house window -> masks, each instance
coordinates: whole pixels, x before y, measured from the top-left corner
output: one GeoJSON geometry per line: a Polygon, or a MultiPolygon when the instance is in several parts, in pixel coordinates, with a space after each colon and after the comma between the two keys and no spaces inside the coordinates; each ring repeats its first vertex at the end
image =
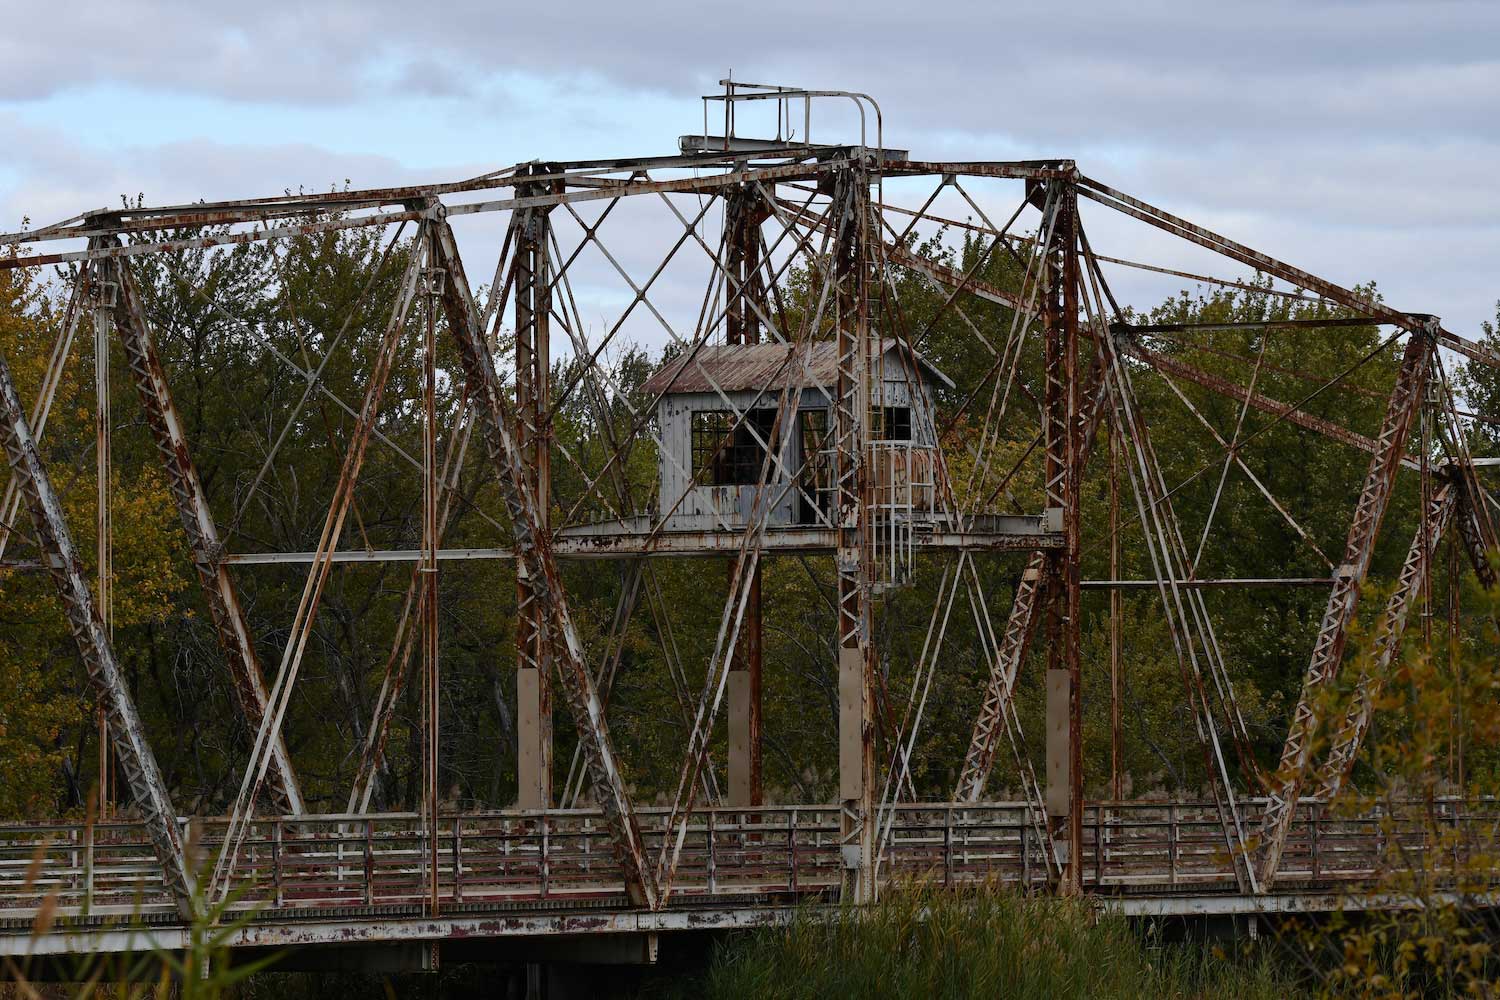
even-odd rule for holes
{"type": "Polygon", "coordinates": [[[801,463],[797,473],[798,495],[798,522],[804,524],[817,523],[819,511],[826,516],[829,510],[832,481],[828,409],[811,409],[798,412],[801,443],[801,463]]]}
{"type": "Polygon", "coordinates": [[[875,426],[872,427],[872,439],[879,441],[912,441],[912,428],[911,411],[909,407],[877,407],[873,414],[875,426]]]}
{"type": "Polygon", "coordinates": [[[765,464],[766,451],[762,442],[769,442],[776,414],[774,409],[754,409],[745,413],[740,421],[732,411],[722,410],[694,411],[692,415],[692,468],[695,481],[702,486],[757,485],[765,464]]]}

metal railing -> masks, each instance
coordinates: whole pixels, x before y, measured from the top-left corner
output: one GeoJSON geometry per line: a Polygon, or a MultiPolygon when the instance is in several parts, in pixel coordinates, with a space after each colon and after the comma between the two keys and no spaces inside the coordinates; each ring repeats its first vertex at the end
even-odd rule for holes
{"type": "MultiPolygon", "coordinates": [[[[429,899],[434,835],[440,904],[448,906],[624,900],[624,888],[602,817],[596,810],[509,811],[442,815],[434,833],[418,814],[324,815],[252,820],[231,881],[235,907],[296,919],[300,910],[326,919],[371,906],[419,906],[429,899]]],[[[0,824],[0,918],[27,918],[50,897],[57,916],[176,913],[143,823],[111,820],[100,824],[0,824]]],[[[689,905],[709,897],[732,904],[734,897],[798,897],[837,892],[841,874],[838,809],[822,805],[700,809],[691,820],[673,888],[673,900],[689,905]]],[[[1500,816],[1498,806],[1440,800],[1398,817],[1383,808],[1350,817],[1312,801],[1298,807],[1277,885],[1290,891],[1329,890],[1370,881],[1397,861],[1420,867],[1438,846],[1447,854],[1493,843],[1500,816]]],[[[1212,802],[1130,801],[1086,806],[1083,883],[1092,893],[1208,893],[1235,891],[1235,873],[1212,802]]],[[[883,880],[922,879],[951,887],[984,883],[1023,889],[1041,888],[1048,880],[1043,851],[1024,803],[896,805],[881,867],[883,880]]],[[[226,819],[183,820],[183,837],[199,858],[212,858],[223,844],[226,819]]],[[[638,812],[647,849],[659,850],[667,811],[647,808],[638,812]]],[[[1264,803],[1253,799],[1245,805],[1252,824],[1264,803]]]]}

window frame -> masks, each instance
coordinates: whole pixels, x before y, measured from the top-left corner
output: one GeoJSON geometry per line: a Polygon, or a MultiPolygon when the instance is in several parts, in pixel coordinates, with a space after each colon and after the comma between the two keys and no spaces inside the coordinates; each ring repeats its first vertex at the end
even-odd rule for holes
{"type": "Polygon", "coordinates": [[[695,485],[721,487],[766,485],[761,479],[767,451],[760,441],[775,446],[770,437],[776,414],[776,409],[758,407],[743,411],[740,416],[728,409],[693,409],[689,418],[691,475],[695,485]]]}

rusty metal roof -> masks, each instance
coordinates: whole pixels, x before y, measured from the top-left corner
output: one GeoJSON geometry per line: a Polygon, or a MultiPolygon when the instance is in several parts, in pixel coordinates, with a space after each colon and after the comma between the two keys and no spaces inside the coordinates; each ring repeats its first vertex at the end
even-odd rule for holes
{"type": "MultiPolygon", "coordinates": [[[[837,377],[836,341],[823,340],[801,347],[784,342],[704,346],[697,351],[672,360],[651,376],[642,387],[650,395],[714,392],[715,388],[727,392],[768,389],[777,392],[791,383],[797,387],[825,387],[831,390],[837,377]]],[[[895,340],[887,338],[882,343],[882,356],[902,356],[915,354],[919,367],[929,382],[936,381],[952,389],[953,383],[931,363],[895,340]]]]}

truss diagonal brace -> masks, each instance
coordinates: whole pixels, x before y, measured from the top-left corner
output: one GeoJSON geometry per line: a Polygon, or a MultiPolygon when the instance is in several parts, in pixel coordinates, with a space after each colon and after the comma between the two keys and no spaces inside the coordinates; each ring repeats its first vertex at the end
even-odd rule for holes
{"type": "Polygon", "coordinates": [[[1481,518],[1480,505],[1486,502],[1482,495],[1476,495],[1475,490],[1482,488],[1465,476],[1454,489],[1462,489],[1454,513],[1460,540],[1482,586],[1489,591],[1497,586],[1497,571],[1491,560],[1491,547],[1485,543],[1486,530],[1481,518]]]}
{"type": "MultiPolygon", "coordinates": [[[[188,447],[182,422],[172,398],[161,361],[143,311],[141,300],[126,260],[107,259],[99,265],[105,281],[113,280],[118,288],[114,311],[127,362],[144,410],[147,423],[162,460],[217,635],[227,661],[236,697],[251,733],[258,732],[267,708],[269,694],[236,588],[222,559],[223,546],[188,447]]],[[[306,809],[285,743],[278,732],[270,749],[269,788],[277,812],[296,816],[306,809]]]]}
{"type": "Polygon", "coordinates": [[[604,711],[567,604],[549,535],[539,528],[543,521],[536,507],[534,479],[511,432],[513,417],[485,340],[482,321],[463,270],[451,227],[442,220],[433,222],[433,249],[437,265],[445,270],[442,301],[447,321],[459,352],[472,405],[483,426],[490,457],[499,469],[498,483],[513,525],[517,560],[525,566],[566,697],[575,722],[594,793],[602,810],[629,897],[636,905],[655,908],[659,892],[647,863],[640,830],[615,756],[604,711]]]}
{"type": "Polygon", "coordinates": [[[168,791],[90,591],[83,564],[69,534],[64,513],[42,463],[6,361],[0,355],[0,433],[7,458],[28,507],[42,555],[60,595],[68,622],[98,703],[103,707],[119,767],[124,773],[135,804],[140,811],[168,887],[183,918],[192,918],[192,882],[177,821],[168,791]]]}
{"type": "Polygon", "coordinates": [[[1377,441],[1380,450],[1373,456],[1351,522],[1343,563],[1339,566],[1294,713],[1275,781],[1270,790],[1262,826],[1261,889],[1268,892],[1274,880],[1308,769],[1315,738],[1321,722],[1316,703],[1323,690],[1336,678],[1379,530],[1405,450],[1408,434],[1423,397],[1423,389],[1438,327],[1434,318],[1419,332],[1414,332],[1408,340],[1377,441]]]}
{"type": "Polygon", "coordinates": [[[1434,553],[1453,516],[1457,502],[1457,490],[1451,482],[1444,482],[1432,495],[1416,530],[1394,591],[1388,600],[1376,634],[1374,663],[1360,676],[1341,727],[1331,740],[1329,753],[1319,773],[1318,794],[1325,802],[1335,797],[1346,779],[1371,723],[1374,706],[1389,670],[1400,648],[1411,606],[1419,598],[1434,553]]]}
{"type": "Polygon", "coordinates": [[[1042,576],[1045,568],[1046,552],[1038,550],[1031,553],[1015,591],[1009,614],[990,668],[989,677],[972,733],[961,774],[954,792],[954,802],[979,802],[992,768],[1004,722],[1005,709],[1012,696],[1020,663],[1024,660],[1035,628],[1042,576]]]}

